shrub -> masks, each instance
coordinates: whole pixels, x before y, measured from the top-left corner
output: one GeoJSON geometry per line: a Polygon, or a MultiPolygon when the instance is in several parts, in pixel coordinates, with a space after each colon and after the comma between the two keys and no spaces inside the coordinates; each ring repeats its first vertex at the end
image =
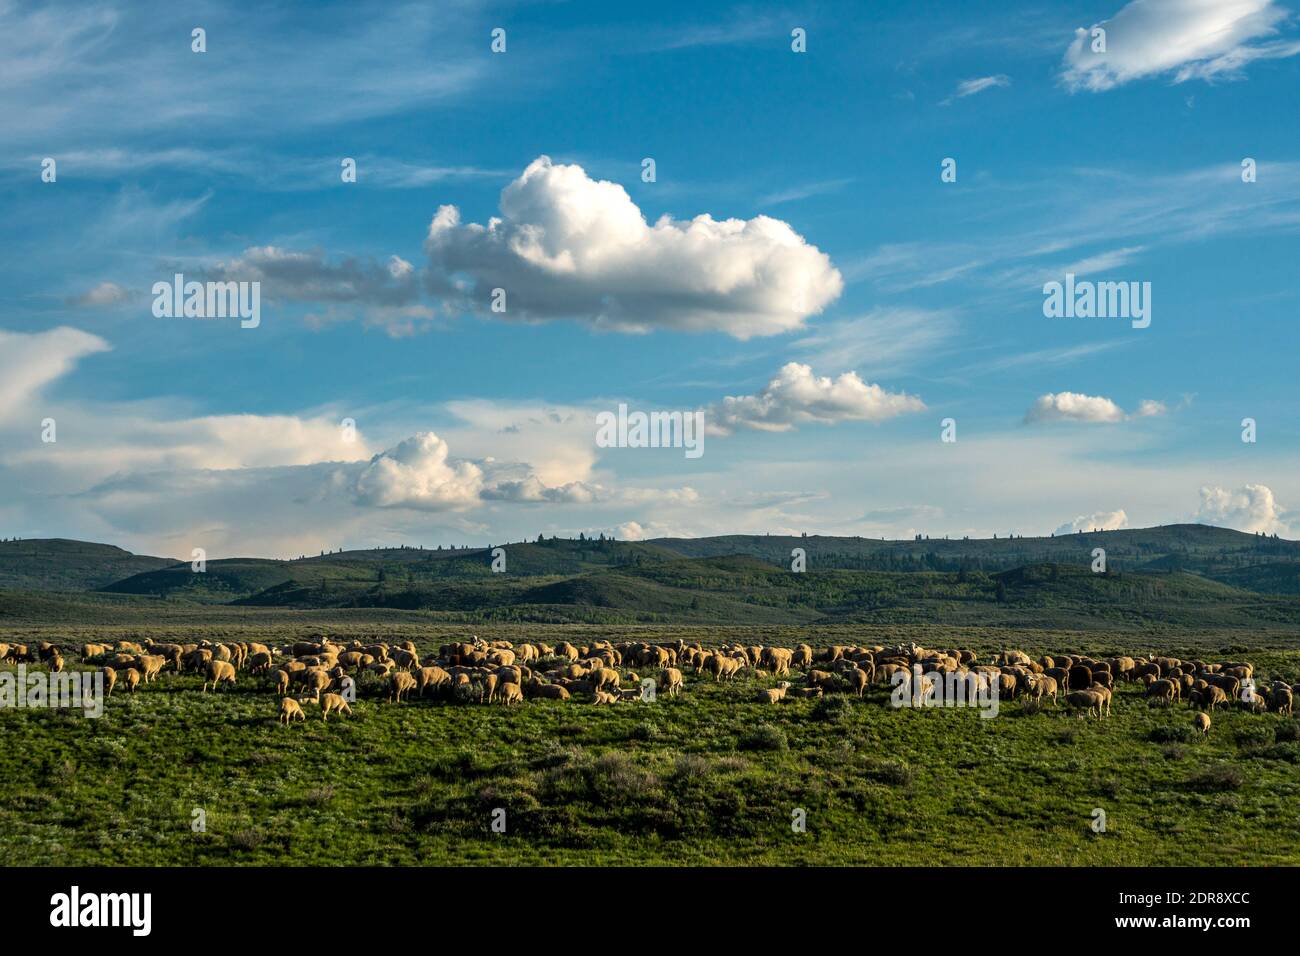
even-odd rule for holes
{"type": "Polygon", "coordinates": [[[1300,741],[1300,721],[1292,720],[1279,725],[1275,733],[1275,739],[1278,743],[1293,742],[1300,741]]]}
{"type": "Polygon", "coordinates": [[[1149,735],[1150,740],[1156,743],[1166,744],[1189,743],[1196,735],[1194,727],[1181,725],[1167,725],[1154,728],[1149,735]]]}
{"type": "Polygon", "coordinates": [[[1245,779],[1243,771],[1237,766],[1225,763],[1212,766],[1204,769],[1187,779],[1187,786],[1191,789],[1202,792],[1234,790],[1240,789],[1244,785],[1245,779]]]}
{"type": "Polygon", "coordinates": [[[911,767],[903,761],[887,759],[871,759],[864,764],[864,776],[871,780],[884,784],[895,786],[905,786],[911,784],[916,774],[911,767]]]}
{"type": "Polygon", "coordinates": [[[852,706],[848,698],[841,696],[830,696],[818,700],[811,711],[811,715],[814,720],[829,722],[839,722],[847,718],[851,710],[852,706]]]}
{"type": "Polygon", "coordinates": [[[741,738],[737,749],[746,750],[784,751],[788,749],[788,740],[784,732],[768,725],[761,725],[741,738]]]}

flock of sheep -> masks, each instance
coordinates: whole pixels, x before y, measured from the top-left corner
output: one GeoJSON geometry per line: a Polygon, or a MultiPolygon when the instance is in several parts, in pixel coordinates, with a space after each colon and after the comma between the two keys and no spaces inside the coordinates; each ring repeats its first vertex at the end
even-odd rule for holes
{"type": "MultiPolygon", "coordinates": [[[[1242,662],[1217,663],[1161,656],[1096,658],[1073,654],[1032,657],[1020,651],[1004,651],[985,664],[970,650],[929,650],[912,643],[893,647],[837,645],[815,649],[805,643],[792,648],[733,645],[707,649],[698,644],[594,641],[591,645],[488,642],[475,637],[422,657],[413,642],[336,644],[324,639],[274,647],[258,642],[143,643],[85,644],[79,649],[82,662],[100,668],[108,695],[120,683],[131,692],[167,671],[202,675],[204,692],[235,684],[242,671],[267,683],[277,696],[279,722],[306,721],[303,704],[319,706],[323,721],[332,713],[347,715],[362,681],[392,702],[430,694],[460,703],[517,704],[529,699],[588,699],[598,706],[645,696],[639,672],[653,674],[653,690],[671,697],[682,694],[687,669],[705,680],[730,681],[743,672],[786,679],[756,692],[758,703],[775,704],[788,698],[819,698],[828,693],[850,693],[861,697],[870,685],[907,683],[919,676],[922,694],[947,675],[959,675],[1004,700],[1059,701],[1099,717],[1109,714],[1112,691],[1118,682],[1141,683],[1151,703],[1189,702],[1195,710],[1194,725],[1206,734],[1214,707],[1232,703],[1251,710],[1290,713],[1300,685],[1275,680],[1267,687],[1255,686],[1253,665],[1242,662]]],[[[65,649],[44,640],[32,646],[0,643],[0,662],[44,662],[54,673],[64,670],[65,649]]]]}

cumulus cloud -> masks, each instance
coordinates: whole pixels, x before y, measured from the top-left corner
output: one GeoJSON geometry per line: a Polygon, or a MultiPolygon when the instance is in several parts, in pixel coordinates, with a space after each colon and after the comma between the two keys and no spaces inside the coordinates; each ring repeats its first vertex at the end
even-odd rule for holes
{"type": "Polygon", "coordinates": [[[1237,76],[1253,60],[1285,57],[1300,53],[1300,40],[1276,39],[1280,26],[1290,18],[1287,11],[1271,0],[1132,0],[1112,18],[1098,25],[1106,31],[1105,52],[1093,52],[1091,30],[1080,28],[1065,55],[1061,80],[1072,93],[1080,90],[1103,91],[1142,78],[1171,74],[1173,83],[1237,76]]]}
{"type": "Polygon", "coordinates": [[[448,444],[431,431],[416,435],[373,457],[356,478],[355,489],[357,503],[378,507],[399,507],[436,511],[466,508],[477,502],[483,489],[483,472],[475,463],[464,461],[450,461],[448,444]]]}
{"type": "Polygon", "coordinates": [[[1260,484],[1248,484],[1231,490],[1216,486],[1205,486],[1200,489],[1200,504],[1194,518],[1197,522],[1251,532],[1289,534],[1289,526],[1282,508],[1276,500],[1273,491],[1267,486],[1260,484]]]}
{"type": "Polygon", "coordinates": [[[620,184],[591,179],[579,165],[556,165],[542,155],[500,194],[500,215],[486,224],[462,223],[458,208],[444,204],[432,220],[425,246],[430,261],[426,280],[430,291],[454,303],[489,315],[494,288],[506,290],[506,317],[527,321],[572,318],[622,332],[646,332],[660,328],[694,331],[720,331],[739,339],[776,334],[796,328],[840,295],[844,281],[827,256],[782,221],[768,217],[716,220],[706,213],[684,222],[664,215],[651,226],[620,184]]]}
{"type": "Polygon", "coordinates": [[[1118,530],[1128,527],[1128,516],[1123,509],[1107,512],[1096,512],[1090,515],[1078,516],[1073,521],[1062,524],[1055,529],[1054,534],[1061,535],[1081,532],[1118,530]]]}
{"type": "Polygon", "coordinates": [[[273,246],[249,247],[237,258],[216,264],[206,271],[205,278],[217,281],[258,281],[262,283],[262,294],[269,299],[334,303],[350,303],[396,307],[409,305],[418,298],[419,291],[416,271],[412,264],[393,254],[386,262],[350,256],[332,260],[320,252],[297,252],[273,246]]]}
{"type": "Polygon", "coordinates": [[[93,308],[107,308],[121,303],[129,299],[130,295],[126,289],[111,281],[103,281],[84,293],[69,300],[69,304],[76,307],[93,308]]]}
{"type": "Polygon", "coordinates": [[[45,332],[27,333],[0,331],[0,421],[18,412],[19,406],[29,400],[45,385],[69,372],[82,357],[111,350],[110,345],[100,337],[71,327],[60,327],[45,332]]]}
{"type": "Polygon", "coordinates": [[[1026,424],[1066,421],[1093,423],[1113,423],[1125,421],[1131,417],[1151,417],[1165,414],[1168,409],[1164,403],[1148,399],[1140,402],[1136,411],[1132,416],[1127,415],[1120,406],[1108,398],[1066,391],[1041,395],[1026,412],[1024,420],[1026,424]]]}
{"type": "Polygon", "coordinates": [[[844,421],[860,420],[879,422],[902,414],[924,410],[925,406],[919,397],[887,391],[879,385],[864,382],[854,371],[844,372],[836,378],[815,375],[810,366],[790,361],[758,394],[726,397],[706,412],[706,421],[713,432],[726,435],[741,427],[766,431],[788,431],[800,424],[809,423],[833,424],[844,421]]]}

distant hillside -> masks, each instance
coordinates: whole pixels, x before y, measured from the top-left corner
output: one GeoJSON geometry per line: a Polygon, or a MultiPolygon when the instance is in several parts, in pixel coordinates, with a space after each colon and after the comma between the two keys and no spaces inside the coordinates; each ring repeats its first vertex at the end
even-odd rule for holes
{"type": "Polygon", "coordinates": [[[97,589],[137,573],[155,570],[175,563],[175,559],[136,555],[113,546],[62,539],[32,539],[0,542],[0,589],[39,591],[68,591],[97,589]]]}

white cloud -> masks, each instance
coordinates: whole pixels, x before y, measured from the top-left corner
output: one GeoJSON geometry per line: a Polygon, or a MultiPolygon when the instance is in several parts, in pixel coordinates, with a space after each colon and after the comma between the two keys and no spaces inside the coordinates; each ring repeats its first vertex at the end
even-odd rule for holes
{"type": "Polygon", "coordinates": [[[943,101],[941,105],[949,105],[953,100],[969,97],[989,89],[1009,87],[1011,83],[1010,77],[1004,74],[997,74],[988,76],[973,78],[961,81],[952,95],[943,101]]]}
{"type": "Polygon", "coordinates": [[[69,327],[60,327],[45,332],[35,333],[19,333],[0,330],[0,422],[11,417],[45,385],[69,372],[82,357],[112,349],[110,345],[98,336],[69,327]]]}
{"type": "Polygon", "coordinates": [[[122,286],[110,281],[103,281],[84,293],[71,299],[69,304],[79,307],[104,308],[119,304],[129,299],[129,293],[122,286]]]}
{"type": "Polygon", "coordinates": [[[790,362],[756,395],[727,396],[705,413],[709,429],[721,434],[728,434],[740,427],[769,431],[787,431],[802,423],[832,424],[844,421],[860,420],[879,422],[902,414],[924,410],[925,406],[920,398],[902,393],[892,393],[875,384],[865,383],[854,371],[845,372],[835,379],[825,376],[816,376],[809,365],[790,362]]]}
{"type": "Polygon", "coordinates": [[[1232,528],[1247,532],[1277,533],[1284,536],[1290,533],[1283,510],[1276,500],[1272,489],[1262,484],[1248,484],[1232,490],[1216,486],[1205,486],[1200,489],[1200,504],[1193,520],[1210,525],[1232,528]]]}
{"type": "Polygon", "coordinates": [[[1091,30],[1080,28],[1065,55],[1061,79],[1069,91],[1103,91],[1139,79],[1173,73],[1173,82],[1238,76],[1245,66],[1256,59],[1287,57],[1300,52],[1300,41],[1268,38],[1277,36],[1279,27],[1290,18],[1288,12],[1271,0],[1134,0],[1100,25],[1106,32],[1105,52],[1093,52],[1091,30]]]}
{"type": "Polygon", "coordinates": [[[1085,532],[1117,530],[1127,528],[1129,520],[1127,514],[1122,508],[1111,512],[1096,512],[1090,515],[1076,517],[1073,521],[1058,526],[1053,533],[1057,535],[1071,534],[1081,531],[1085,532]]]}
{"type": "Polygon", "coordinates": [[[377,507],[400,507],[434,511],[465,508],[477,503],[483,488],[483,472],[476,464],[465,461],[450,462],[448,445],[434,433],[426,432],[414,436],[373,457],[356,478],[355,489],[357,503],[377,507]]]}
{"type": "Polygon", "coordinates": [[[527,321],[572,318],[621,332],[645,332],[659,328],[693,331],[720,331],[740,339],[781,333],[796,328],[840,295],[843,282],[827,255],[808,243],[786,223],[769,217],[716,220],[706,213],[684,222],[664,216],[650,226],[621,185],[591,179],[579,165],[556,165],[542,155],[500,194],[501,215],[484,224],[463,224],[456,206],[441,206],[431,224],[425,246],[431,264],[426,280],[433,293],[489,316],[493,288],[506,289],[506,317],[527,321]]]}
{"type": "Polygon", "coordinates": [[[1024,420],[1026,424],[1065,421],[1092,423],[1113,423],[1125,421],[1132,417],[1151,417],[1165,414],[1168,409],[1164,403],[1150,399],[1142,400],[1133,416],[1127,415],[1120,406],[1108,398],[1066,391],[1041,395],[1026,412],[1024,420]]]}

